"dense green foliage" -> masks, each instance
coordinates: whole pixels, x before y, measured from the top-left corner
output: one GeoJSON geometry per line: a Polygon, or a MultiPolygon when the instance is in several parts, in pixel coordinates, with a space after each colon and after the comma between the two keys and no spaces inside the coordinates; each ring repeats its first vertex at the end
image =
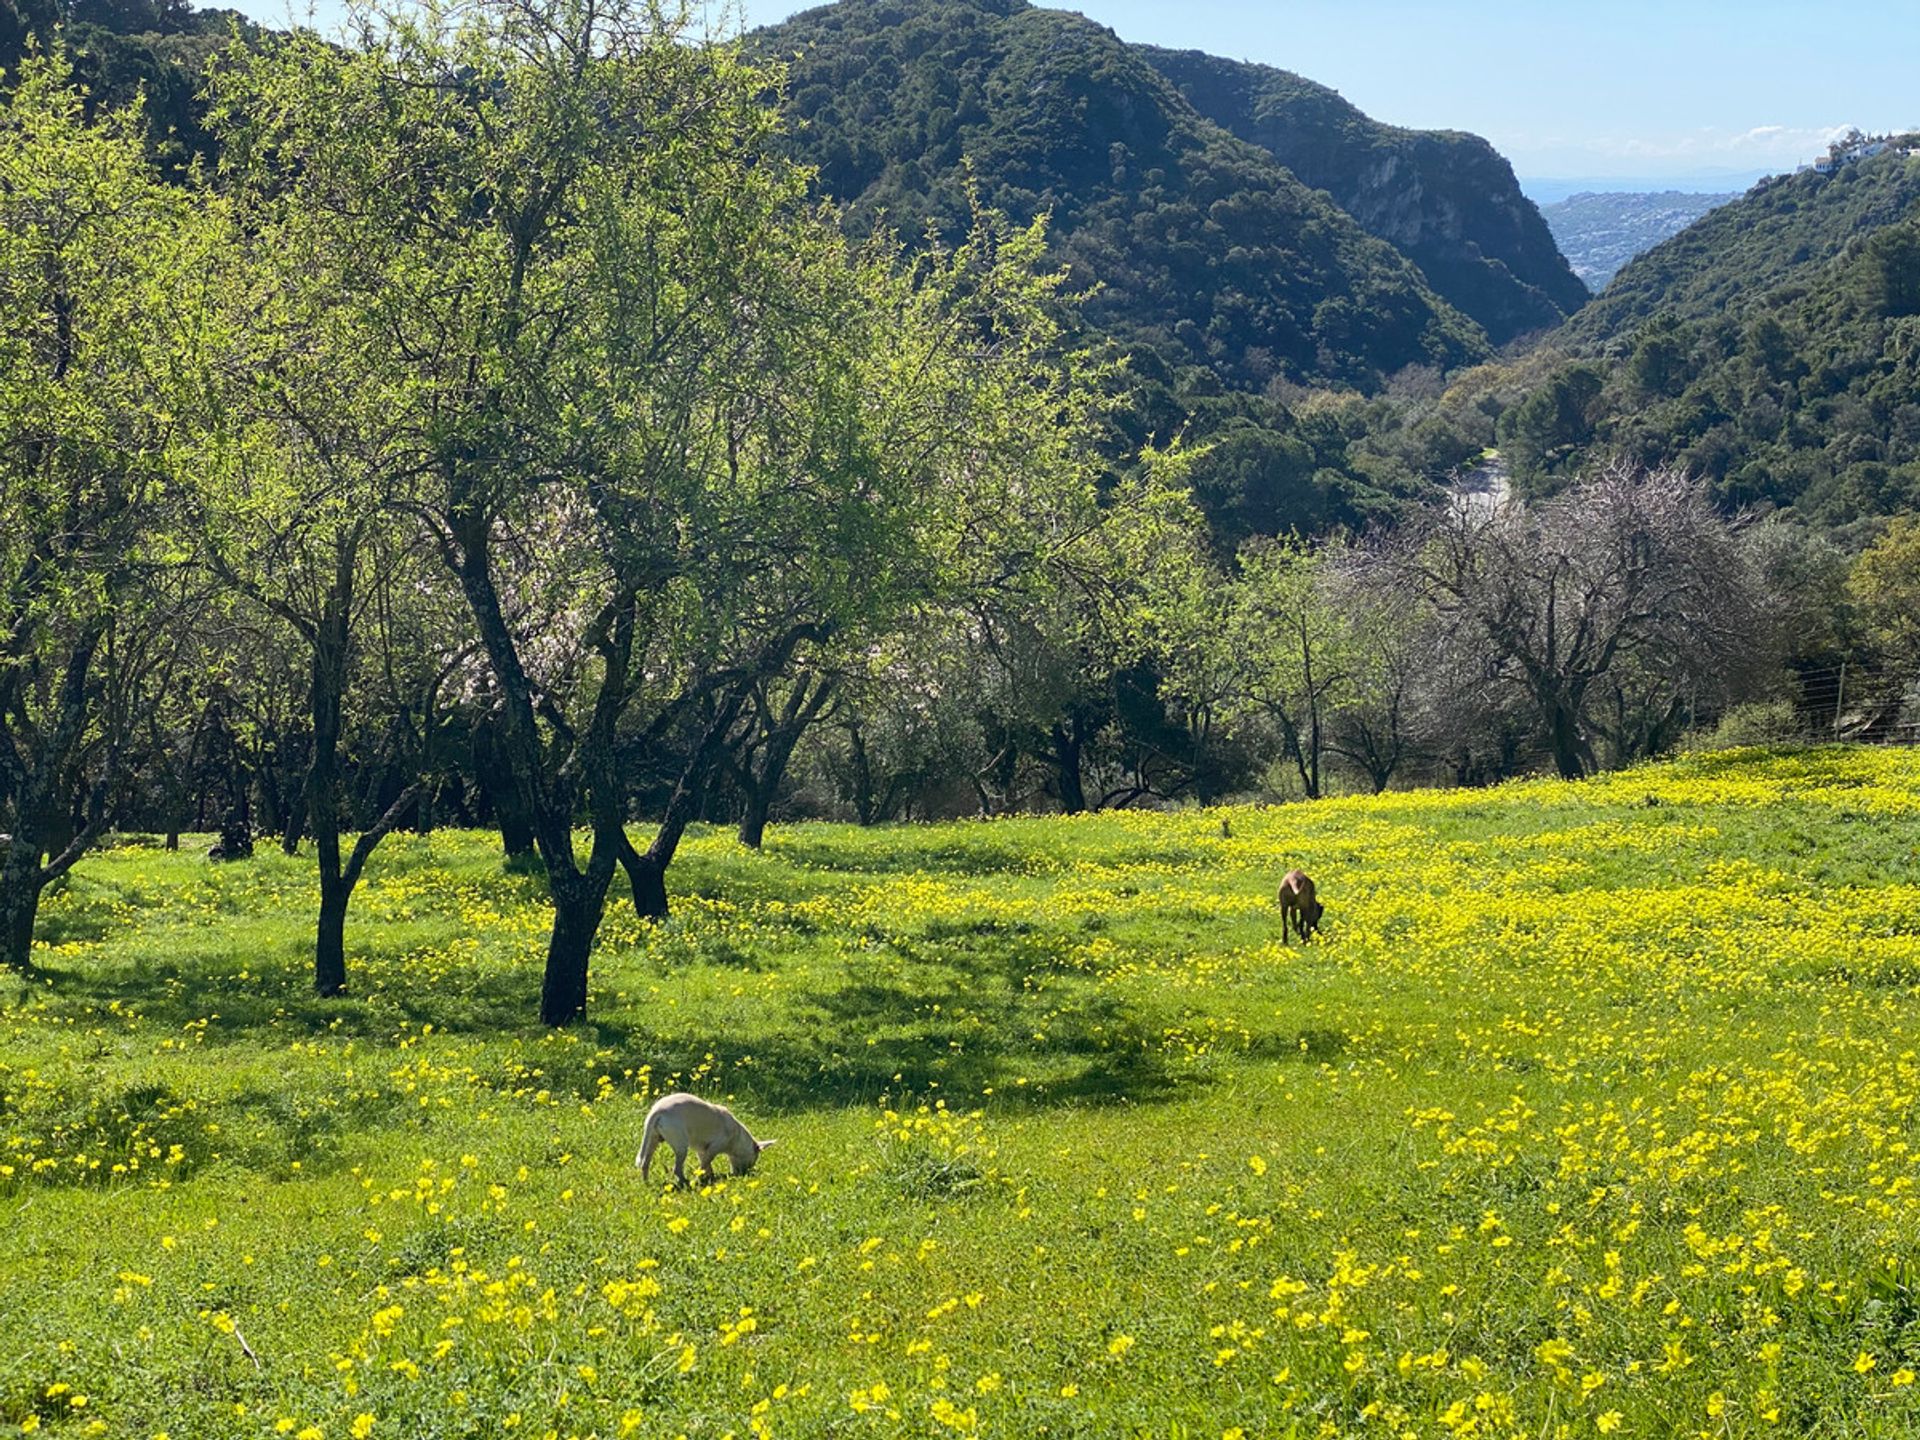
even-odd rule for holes
{"type": "Polygon", "coordinates": [[[1201,365],[1234,386],[1256,389],[1273,379],[1336,381],[1374,389],[1385,375],[1411,364],[1456,365],[1486,352],[1480,329],[1439,298],[1410,263],[1265,153],[1199,116],[1140,53],[1081,17],[1009,0],[844,0],[752,36],[757,52],[792,60],[789,84],[797,154],[818,167],[821,190],[849,206],[856,226],[884,220],[912,235],[929,222],[949,235],[966,222],[969,172],[986,202],[1020,220],[1048,213],[1056,253],[1090,294],[1085,318],[1130,348],[1153,347],[1175,366],[1201,365]]]}
{"type": "Polygon", "coordinates": [[[1508,162],[1482,138],[1461,132],[1405,129],[1377,122],[1325,86],[1276,68],[1187,51],[1142,47],[1141,52],[1206,118],[1270,153],[1306,184],[1329,193],[1348,214],[1415,262],[1436,292],[1480,324],[1495,344],[1556,326],[1589,298],[1533,203],[1522,194],[1508,162]]]}
{"type": "Polygon", "coordinates": [[[142,95],[148,144],[168,167],[212,156],[213,146],[200,93],[208,60],[236,32],[254,37],[260,30],[235,10],[194,8],[179,0],[0,0],[0,70],[12,75],[31,46],[45,49],[57,36],[69,54],[76,77],[95,106],[120,107],[142,95]]]}
{"type": "Polygon", "coordinates": [[[1909,217],[1920,198],[1920,169],[1898,153],[1842,164],[1832,176],[1808,170],[1762,182],[1625,266],[1610,285],[1572,320],[1558,338],[1569,348],[1587,352],[1627,337],[1637,326],[1664,315],[1686,324],[1721,320],[1729,310],[1779,303],[1779,292],[1814,287],[1828,268],[1871,232],[1909,217]]]}
{"type": "Polygon", "coordinates": [[[53,905],[44,985],[0,976],[0,1426],[136,1437],[685,1436],[1319,1436],[1911,1436],[1920,1416],[1914,1324],[1916,992],[1914,757],[1861,751],[1707,757],[1600,781],[1259,809],[895,828],[782,827],[762,855],[701,833],[686,858],[696,898],[670,926],[611,925],[591,1025],[556,1034],[529,1024],[545,898],[477,836],[399,839],[368,887],[347,1000],[315,1001],[304,971],[311,870],[278,855],[219,870],[135,843],[91,861],[53,905]],[[689,1195],[641,1183],[632,1163],[649,1099],[681,1085],[727,1101],[773,1148],[750,1176],[689,1195]],[[1329,910],[1310,947],[1281,946],[1272,885],[1289,863],[1306,863],[1329,910]]]}
{"type": "MultiPolygon", "coordinates": [[[[1192,473],[1194,491],[1224,553],[1250,535],[1355,527],[1394,513],[1486,442],[1474,426],[1428,416],[1438,375],[1485,350],[1481,329],[1435,294],[1417,270],[1265,154],[1197,114],[1147,62],[1151,55],[1071,16],[1019,6],[958,3],[896,8],[861,4],[801,17],[753,42],[776,58],[805,45],[788,85],[794,152],[821,167],[821,190],[846,202],[855,232],[867,232],[881,214],[913,244],[932,220],[950,242],[970,227],[976,202],[1022,217],[1049,215],[1052,255],[1070,265],[1070,289],[1090,292],[1074,322],[1130,364],[1108,454],[1117,462],[1144,442],[1215,441],[1192,473]],[[1415,403],[1305,400],[1300,382],[1377,391],[1395,373],[1414,378],[1392,388],[1415,403]]],[[[200,86],[207,61],[233,22],[226,12],[91,3],[61,13],[36,0],[0,30],[0,64],[23,49],[29,27],[48,37],[62,23],[77,69],[98,101],[123,105],[144,85],[151,146],[166,165],[214,153],[200,86]]],[[[1461,222],[1480,244],[1500,250],[1500,225],[1469,207],[1461,222]]],[[[1507,210],[1505,168],[1489,151],[1492,210],[1507,210]]],[[[1399,182],[1368,191],[1376,211],[1399,182]]],[[[1414,176],[1402,188],[1411,196],[1429,181],[1414,176]]],[[[1527,266],[1509,253],[1492,269],[1527,266]]]]}
{"type": "MultiPolygon", "coordinates": [[[[304,31],[226,53],[211,82],[222,163],[162,182],[129,107],[89,124],[60,52],[27,59],[0,112],[0,366],[0,965],[29,971],[39,898],[110,825],[144,814],[175,830],[188,789],[207,796],[206,749],[232,753],[232,691],[271,738],[275,828],[291,853],[310,829],[320,858],[315,987],[338,991],[345,910],[375,843],[448,785],[463,799],[472,776],[545,866],[555,915],[545,1015],[560,1024],[583,1006],[589,957],[618,872],[643,916],[667,913],[666,869],[723,753],[754,750],[765,690],[810,669],[854,665],[903,626],[985,601],[1038,607],[1056,577],[1096,586],[1110,535],[1154,489],[1152,458],[1099,502],[1100,367],[1062,337],[1042,233],[979,211],[962,245],[908,255],[882,238],[858,246],[804,196],[804,176],[770,150],[769,75],[726,46],[696,45],[643,8],[504,0],[448,11],[401,11],[342,45],[304,31]],[[402,781],[349,798],[351,754],[373,731],[402,781]],[[625,828],[650,786],[666,813],[644,854],[625,828]],[[357,842],[343,853],[343,821],[369,805],[357,842]]],[[[251,780],[227,766],[219,859],[252,852],[251,780]]]]}
{"type": "Polygon", "coordinates": [[[1602,454],[1620,454],[1647,463],[1677,463],[1708,478],[1727,507],[1790,508],[1810,524],[1832,526],[1912,508],[1920,496],[1920,160],[1892,153],[1842,164],[1832,176],[1806,172],[1757,187],[1632,263],[1516,376],[1518,395],[1499,423],[1502,445],[1525,488],[1550,489],[1602,454]]]}
{"type": "Polygon", "coordinates": [[[136,115],[118,111],[96,126],[83,123],[80,98],[55,59],[29,58],[0,113],[0,819],[0,965],[27,962],[38,899],[110,824],[117,740],[107,715],[140,716],[159,701],[176,592],[165,577],[185,527],[172,495],[172,450],[180,405],[195,391],[199,359],[190,340],[204,317],[214,235],[193,195],[160,181],[146,161],[136,115]]]}

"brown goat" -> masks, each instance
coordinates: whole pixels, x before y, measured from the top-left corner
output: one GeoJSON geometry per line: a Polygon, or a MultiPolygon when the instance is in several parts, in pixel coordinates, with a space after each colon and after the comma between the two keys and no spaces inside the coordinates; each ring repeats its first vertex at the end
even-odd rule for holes
{"type": "Polygon", "coordinates": [[[1283,942],[1290,942],[1290,928],[1296,928],[1303,943],[1307,942],[1318,927],[1325,909],[1317,899],[1314,881],[1298,868],[1289,871],[1280,882],[1277,897],[1283,920],[1283,942]]]}

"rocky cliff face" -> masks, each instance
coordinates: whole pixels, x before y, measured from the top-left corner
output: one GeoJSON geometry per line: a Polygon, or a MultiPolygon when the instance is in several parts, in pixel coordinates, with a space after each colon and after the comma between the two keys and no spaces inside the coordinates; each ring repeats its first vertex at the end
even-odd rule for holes
{"type": "Polygon", "coordinates": [[[1556,325],[1583,304],[1589,292],[1564,259],[1537,208],[1522,193],[1507,161],[1485,140],[1463,132],[1407,130],[1378,123],[1326,87],[1277,69],[1202,54],[1137,47],[1204,117],[1274,156],[1310,186],[1324,190],[1368,231],[1392,244],[1419,266],[1436,291],[1481,324],[1495,344],[1556,325]]]}

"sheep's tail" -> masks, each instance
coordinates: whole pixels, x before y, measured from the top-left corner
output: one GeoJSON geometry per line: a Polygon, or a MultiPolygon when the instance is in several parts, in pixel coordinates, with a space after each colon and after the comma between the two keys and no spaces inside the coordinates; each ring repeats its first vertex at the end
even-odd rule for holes
{"type": "Polygon", "coordinates": [[[649,1112],[643,1132],[643,1142],[636,1161],[642,1172],[643,1181],[647,1180],[652,1159],[659,1142],[658,1118],[655,1114],[649,1112]]]}

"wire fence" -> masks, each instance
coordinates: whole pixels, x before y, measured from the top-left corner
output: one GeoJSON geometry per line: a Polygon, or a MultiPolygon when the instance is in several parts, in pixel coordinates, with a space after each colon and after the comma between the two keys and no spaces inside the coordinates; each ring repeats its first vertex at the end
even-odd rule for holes
{"type": "Polygon", "coordinates": [[[1916,694],[1916,676],[1904,672],[1870,668],[1850,661],[1793,672],[1799,689],[1798,709],[1807,718],[1812,734],[1845,741],[1886,745],[1920,745],[1920,694],[1916,694]]]}

